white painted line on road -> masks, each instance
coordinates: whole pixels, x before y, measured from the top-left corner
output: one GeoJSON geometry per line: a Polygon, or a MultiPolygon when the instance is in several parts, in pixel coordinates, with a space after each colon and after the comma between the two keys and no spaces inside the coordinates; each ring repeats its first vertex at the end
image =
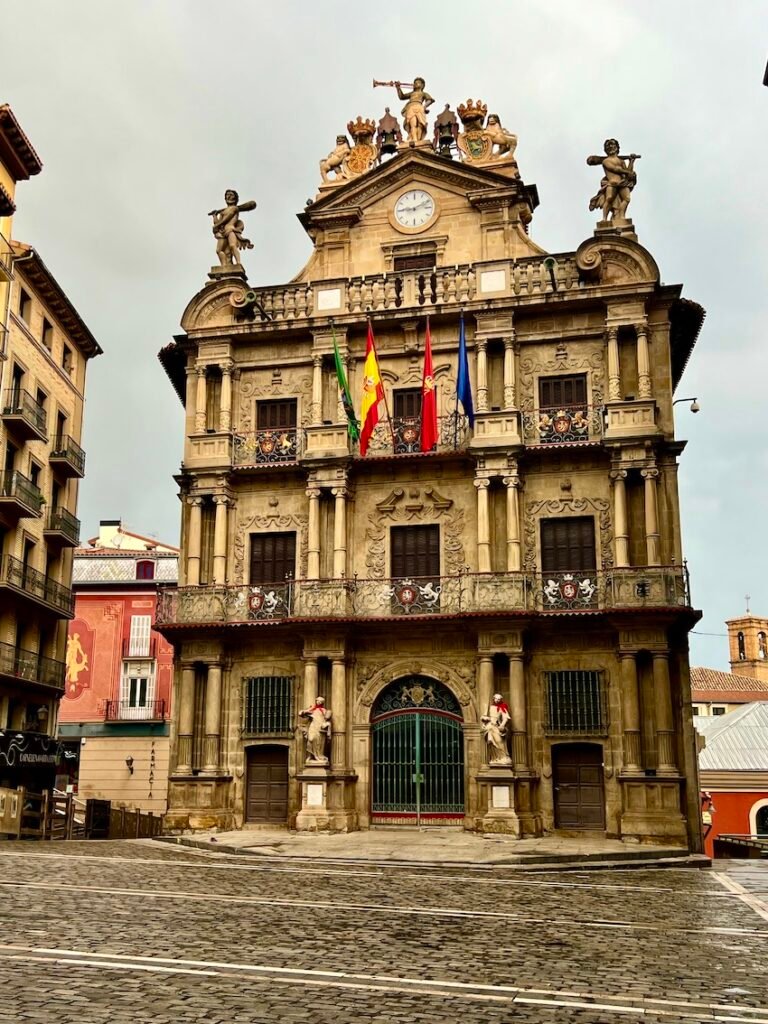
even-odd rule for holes
{"type": "MultiPolygon", "coordinates": [[[[272,899],[221,894],[147,889],[131,889],[38,882],[1,881],[0,886],[9,889],[28,889],[60,892],[162,899],[272,907],[297,907],[315,910],[319,909],[340,910],[398,916],[434,917],[505,920],[543,926],[552,925],[552,919],[527,917],[515,912],[468,910],[437,907],[393,906],[335,901],[272,899]]],[[[768,940],[768,929],[759,929],[714,927],[682,928],[673,926],[621,921],[578,919],[567,921],[556,919],[558,927],[640,931],[668,934],[687,934],[748,935],[768,940]]]]}
{"type": "Polygon", "coordinates": [[[681,1000],[639,998],[631,1001],[601,993],[589,993],[431,979],[398,977],[394,976],[240,963],[236,962],[196,960],[39,947],[11,945],[0,945],[0,959],[71,966],[94,966],[100,969],[138,970],[222,977],[247,977],[294,984],[361,989],[412,994],[446,995],[475,1000],[522,1003],[545,1006],[611,1010],[615,1012],[638,1015],[649,1013],[659,1016],[700,1020],[704,1010],[707,1018],[737,1024],[768,1024],[768,1008],[681,1000]]]}
{"type": "Polygon", "coordinates": [[[713,872],[713,876],[729,891],[748,906],[759,916],[768,922],[768,904],[761,900],[747,889],[724,873],[718,872],[713,872]]]}

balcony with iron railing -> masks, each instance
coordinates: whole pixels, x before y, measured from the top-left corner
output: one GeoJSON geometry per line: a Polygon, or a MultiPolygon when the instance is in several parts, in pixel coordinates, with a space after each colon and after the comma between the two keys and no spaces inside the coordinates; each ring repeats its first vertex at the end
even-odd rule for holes
{"type": "Polygon", "coordinates": [[[72,618],[74,610],[74,600],[72,591],[43,573],[31,568],[22,561],[14,557],[6,555],[0,561],[0,590],[7,588],[15,594],[45,607],[66,618],[72,618]]]}
{"type": "MultiPolygon", "coordinates": [[[[12,265],[13,263],[13,249],[8,239],[0,232],[0,282],[9,282],[13,275],[12,265]]],[[[3,198],[1,193],[4,191],[0,185],[0,204],[3,198]]]]}
{"type": "Polygon", "coordinates": [[[46,522],[44,533],[46,539],[63,547],[68,546],[76,547],[79,543],[81,522],[65,508],[57,506],[50,513],[46,522]]]}
{"type": "Polygon", "coordinates": [[[26,390],[19,388],[8,388],[3,393],[0,417],[8,429],[12,431],[17,438],[28,440],[47,440],[47,418],[45,408],[26,390]]]}
{"type": "Polygon", "coordinates": [[[164,722],[167,717],[167,702],[163,700],[149,700],[142,702],[136,701],[106,700],[104,704],[104,721],[113,723],[124,722],[164,722]]]}
{"type": "Polygon", "coordinates": [[[616,610],[690,608],[687,569],[679,566],[625,568],[585,573],[465,573],[436,577],[408,577],[393,579],[289,580],[269,585],[169,588],[159,594],[156,621],[159,626],[242,623],[266,623],[297,619],[386,619],[407,617],[497,614],[502,613],[548,614],[616,610]]]}
{"type": "Polygon", "coordinates": [[[233,440],[232,465],[240,467],[262,467],[296,464],[303,449],[303,431],[294,427],[263,429],[247,433],[235,433],[233,440]]]}
{"type": "Polygon", "coordinates": [[[53,443],[49,457],[49,462],[62,476],[83,478],[84,474],[85,462],[85,452],[70,435],[57,435],[53,443]]]}
{"type": "Polygon", "coordinates": [[[19,518],[38,518],[41,514],[44,499],[41,491],[32,481],[18,471],[7,471],[0,474],[0,510],[6,517],[19,518]]]}
{"type": "Polygon", "coordinates": [[[150,660],[155,659],[156,655],[156,636],[150,634],[150,637],[127,637],[123,639],[122,646],[122,655],[123,659],[133,659],[131,658],[150,660]]]}
{"type": "Polygon", "coordinates": [[[600,442],[603,437],[603,407],[582,405],[543,407],[523,414],[523,429],[525,444],[530,445],[556,447],[562,445],[589,442],[600,442]]]}
{"type": "MultiPolygon", "coordinates": [[[[455,413],[437,418],[437,443],[430,449],[423,453],[421,443],[421,417],[392,417],[391,422],[385,419],[377,425],[370,438],[368,449],[368,456],[404,455],[443,453],[454,451],[466,450],[469,442],[469,426],[467,416],[455,413]]],[[[354,453],[355,457],[360,457],[357,447],[354,453]]]]}
{"type": "Polygon", "coordinates": [[[64,692],[66,668],[65,662],[46,657],[37,652],[15,647],[11,644],[0,642],[0,677],[16,680],[21,680],[52,689],[58,692],[64,692]]]}

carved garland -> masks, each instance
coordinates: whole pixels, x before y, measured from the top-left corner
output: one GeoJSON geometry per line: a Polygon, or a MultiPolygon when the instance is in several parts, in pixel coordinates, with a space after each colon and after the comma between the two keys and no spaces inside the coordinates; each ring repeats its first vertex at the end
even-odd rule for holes
{"type": "Polygon", "coordinates": [[[604,364],[603,347],[602,345],[580,359],[570,358],[567,353],[546,360],[527,355],[520,360],[520,403],[523,408],[533,408],[537,403],[534,397],[534,379],[537,374],[587,372],[590,378],[588,392],[591,396],[591,405],[598,406],[603,404],[604,388],[604,364]]]}
{"type": "Polygon", "coordinates": [[[594,511],[600,535],[601,563],[604,570],[613,567],[613,530],[610,511],[610,503],[607,499],[566,497],[559,499],[532,501],[526,503],[524,528],[525,540],[525,570],[532,573],[536,572],[536,535],[538,522],[541,518],[562,515],[582,515],[594,511]]]}
{"type": "Polygon", "coordinates": [[[234,580],[246,583],[245,560],[246,534],[255,530],[263,532],[280,532],[295,527],[298,535],[299,567],[299,577],[305,580],[307,573],[307,539],[308,517],[304,515],[295,515],[273,513],[265,515],[255,515],[238,523],[234,541],[234,580]]]}
{"type": "Polygon", "coordinates": [[[457,574],[464,568],[466,561],[462,539],[465,527],[463,510],[456,509],[452,500],[441,496],[434,488],[425,487],[423,493],[418,490],[410,491],[407,497],[403,488],[396,488],[387,498],[376,504],[376,511],[368,516],[369,525],[366,531],[366,567],[370,578],[386,578],[386,539],[388,523],[427,522],[439,521],[443,526],[441,541],[444,554],[445,573],[449,575],[457,574]]]}
{"type": "MultiPolygon", "coordinates": [[[[268,384],[256,385],[256,373],[243,373],[239,389],[240,405],[239,430],[246,434],[254,429],[253,422],[254,402],[260,398],[310,397],[312,390],[312,378],[306,375],[298,380],[288,381],[277,380],[268,384]]],[[[301,425],[305,427],[312,423],[312,410],[310,401],[301,401],[301,425]]]]}

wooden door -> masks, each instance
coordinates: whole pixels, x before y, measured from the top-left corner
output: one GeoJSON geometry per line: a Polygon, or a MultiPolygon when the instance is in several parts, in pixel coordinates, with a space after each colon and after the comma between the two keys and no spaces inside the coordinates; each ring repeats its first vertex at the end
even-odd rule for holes
{"type": "Polygon", "coordinates": [[[578,408],[585,409],[587,396],[586,391],[586,377],[582,375],[574,375],[545,378],[541,378],[539,382],[539,405],[541,409],[578,408]]]}
{"type": "Polygon", "coordinates": [[[596,567],[595,536],[595,526],[593,517],[563,517],[541,520],[542,573],[573,572],[594,572],[596,567]]]}
{"type": "Polygon", "coordinates": [[[287,577],[294,578],[296,566],[296,532],[279,533],[251,534],[251,556],[249,584],[257,585],[284,584],[287,577]]]}
{"type": "Polygon", "coordinates": [[[557,744],[552,750],[555,826],[564,829],[590,829],[603,830],[605,826],[605,805],[603,775],[603,750],[599,744],[557,744]]]}
{"type": "Polygon", "coordinates": [[[440,574],[439,525],[427,525],[429,526],[391,527],[391,577],[396,578],[415,577],[438,578],[440,574]]]}
{"type": "Polygon", "coordinates": [[[286,824],[288,809],[288,747],[266,745],[249,748],[247,752],[247,775],[245,821],[255,823],[286,824]]]}

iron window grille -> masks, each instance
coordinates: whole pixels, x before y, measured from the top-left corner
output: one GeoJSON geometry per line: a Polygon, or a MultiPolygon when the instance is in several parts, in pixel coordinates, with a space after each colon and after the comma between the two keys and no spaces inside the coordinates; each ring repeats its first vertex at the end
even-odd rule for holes
{"type": "Polygon", "coordinates": [[[550,733],[585,734],[601,734],[607,730],[607,720],[603,679],[602,673],[598,671],[565,670],[545,673],[547,710],[546,730],[550,733]]]}
{"type": "Polygon", "coordinates": [[[243,678],[243,733],[250,735],[292,735],[294,730],[294,677],[284,676],[267,676],[243,678]]]}

